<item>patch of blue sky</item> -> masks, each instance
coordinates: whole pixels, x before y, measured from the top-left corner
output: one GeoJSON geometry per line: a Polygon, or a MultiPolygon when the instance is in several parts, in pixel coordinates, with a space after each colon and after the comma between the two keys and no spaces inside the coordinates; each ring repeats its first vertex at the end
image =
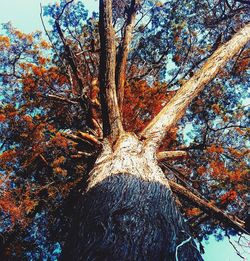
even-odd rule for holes
{"type": "MultiPolygon", "coordinates": [[[[60,1],[48,0],[9,0],[5,1],[5,0],[0,3],[0,23],[6,23],[10,21],[16,28],[21,30],[26,33],[30,33],[38,30],[42,30],[42,25],[40,17],[40,4],[43,6],[49,4],[55,3],[60,1]]],[[[98,10],[98,0],[81,0],[86,7],[91,13],[98,10]]]]}

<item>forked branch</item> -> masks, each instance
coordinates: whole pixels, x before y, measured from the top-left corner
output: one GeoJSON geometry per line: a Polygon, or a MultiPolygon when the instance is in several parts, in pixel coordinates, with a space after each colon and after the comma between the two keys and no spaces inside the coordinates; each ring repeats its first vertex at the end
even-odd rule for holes
{"type": "Polygon", "coordinates": [[[154,147],[158,147],[166,134],[177,122],[184,114],[187,108],[195,97],[199,96],[198,95],[203,89],[217,74],[222,67],[236,54],[240,51],[250,38],[250,23],[248,23],[226,43],[217,49],[211,57],[205,63],[200,70],[195,73],[193,77],[189,80],[178,90],[176,94],[164,108],[160,112],[149,124],[143,131],[141,135],[143,139],[147,139],[148,144],[152,144],[154,147]]]}

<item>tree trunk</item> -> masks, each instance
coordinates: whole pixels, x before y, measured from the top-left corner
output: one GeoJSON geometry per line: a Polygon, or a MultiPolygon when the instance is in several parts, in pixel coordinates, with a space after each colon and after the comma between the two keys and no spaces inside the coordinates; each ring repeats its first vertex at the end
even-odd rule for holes
{"type": "Polygon", "coordinates": [[[188,228],[175,205],[175,200],[162,171],[157,163],[156,157],[150,148],[137,139],[135,135],[124,133],[113,148],[110,147],[108,141],[106,141],[103,151],[90,175],[89,183],[78,209],[79,213],[64,248],[61,260],[157,260],[202,260],[201,256],[189,234],[188,228]]]}

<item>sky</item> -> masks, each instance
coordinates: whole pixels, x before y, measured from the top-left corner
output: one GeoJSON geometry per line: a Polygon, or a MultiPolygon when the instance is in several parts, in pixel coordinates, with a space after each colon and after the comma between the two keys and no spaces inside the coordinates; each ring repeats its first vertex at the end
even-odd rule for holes
{"type": "MultiPolygon", "coordinates": [[[[0,5],[0,24],[5,23],[11,21],[14,27],[15,27],[26,33],[29,33],[38,30],[42,30],[42,26],[40,18],[40,2],[42,5],[57,2],[53,0],[1,0],[0,5]]],[[[224,239],[224,241],[217,242],[212,235],[208,242],[204,242],[205,250],[205,254],[203,257],[205,261],[242,261],[243,259],[238,256],[233,248],[229,243],[228,239],[224,239]]],[[[98,11],[98,0],[82,0],[85,5],[89,11],[98,11]]],[[[243,256],[245,257],[245,261],[250,261],[250,250],[248,250],[249,253],[242,252],[243,256]]],[[[248,237],[249,241],[250,243],[250,237],[248,237]]],[[[237,238],[231,240],[237,240],[237,238]]]]}

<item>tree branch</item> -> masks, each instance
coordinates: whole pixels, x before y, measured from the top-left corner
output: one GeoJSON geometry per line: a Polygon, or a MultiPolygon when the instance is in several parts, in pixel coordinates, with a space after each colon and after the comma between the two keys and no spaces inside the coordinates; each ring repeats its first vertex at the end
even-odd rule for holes
{"type": "Polygon", "coordinates": [[[158,161],[168,160],[173,159],[177,159],[182,158],[187,156],[189,154],[185,151],[163,151],[158,153],[157,152],[157,157],[158,161]]]}
{"type": "Polygon", "coordinates": [[[168,180],[170,186],[173,192],[174,192],[180,197],[190,202],[195,206],[196,206],[213,218],[215,218],[223,223],[228,225],[237,230],[238,231],[249,234],[245,229],[245,222],[231,215],[225,213],[221,210],[207,201],[200,198],[191,192],[186,188],[178,184],[171,180],[168,180]]]}
{"type": "Polygon", "coordinates": [[[121,40],[121,44],[120,44],[117,56],[116,75],[116,84],[118,96],[118,102],[121,109],[122,107],[124,96],[124,88],[126,76],[126,68],[128,55],[129,51],[129,47],[132,37],[132,32],[135,24],[136,10],[136,0],[131,0],[131,4],[129,9],[128,10],[126,23],[124,35],[123,39],[121,40]]]}
{"type": "Polygon", "coordinates": [[[84,85],[81,79],[81,77],[79,77],[79,73],[78,71],[77,64],[74,58],[74,55],[71,49],[67,43],[61,28],[58,19],[56,19],[55,22],[56,28],[59,35],[63,43],[64,48],[66,53],[66,57],[68,61],[74,75],[76,79],[77,83],[77,94],[80,95],[81,95],[84,88],[84,85]]]}
{"type": "Polygon", "coordinates": [[[141,139],[147,139],[147,143],[152,145],[156,148],[159,146],[165,135],[167,131],[174,126],[177,122],[183,115],[186,109],[192,101],[203,89],[217,74],[222,67],[247,43],[250,38],[250,24],[248,24],[234,35],[231,40],[230,40],[215,51],[214,53],[207,61],[198,72],[195,73],[192,78],[188,81],[178,90],[176,94],[172,99],[161,111],[149,124],[143,131],[141,134],[141,139]]]}
{"type": "Polygon", "coordinates": [[[100,86],[100,97],[102,112],[103,127],[103,131],[104,137],[110,136],[111,141],[114,142],[117,140],[120,134],[123,130],[119,108],[116,90],[115,78],[116,56],[115,35],[113,26],[112,21],[112,0],[100,0],[99,5],[100,10],[99,11],[100,15],[99,22],[99,29],[101,50],[100,53],[100,68],[99,72],[100,86]]]}
{"type": "Polygon", "coordinates": [[[58,101],[67,103],[77,105],[78,103],[77,101],[73,101],[65,97],[62,97],[57,95],[51,94],[47,94],[49,95],[45,96],[45,98],[50,98],[55,100],[58,101]]]}

